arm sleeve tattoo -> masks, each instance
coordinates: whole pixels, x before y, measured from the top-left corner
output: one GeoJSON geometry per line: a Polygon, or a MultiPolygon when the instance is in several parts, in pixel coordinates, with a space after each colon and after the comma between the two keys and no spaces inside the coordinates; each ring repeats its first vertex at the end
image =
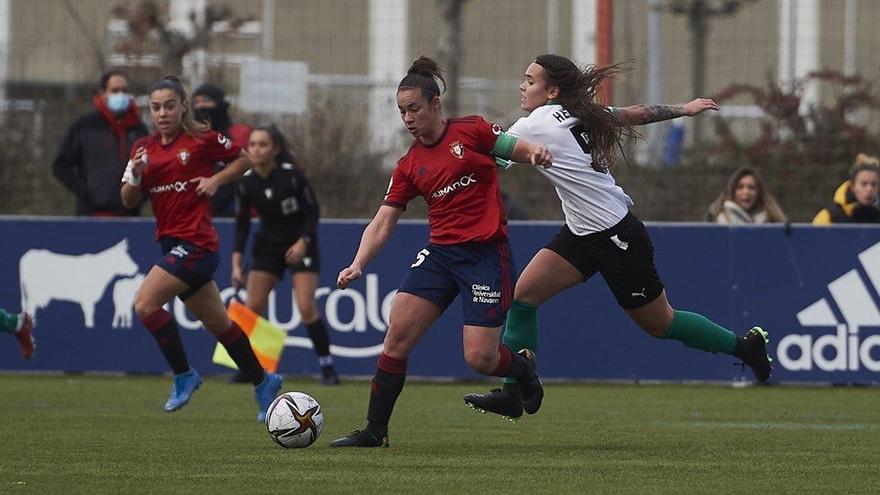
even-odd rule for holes
{"type": "Polygon", "coordinates": [[[636,105],[625,107],[618,107],[614,108],[614,114],[623,125],[640,125],[672,119],[685,115],[684,110],[682,105],[636,105]]]}

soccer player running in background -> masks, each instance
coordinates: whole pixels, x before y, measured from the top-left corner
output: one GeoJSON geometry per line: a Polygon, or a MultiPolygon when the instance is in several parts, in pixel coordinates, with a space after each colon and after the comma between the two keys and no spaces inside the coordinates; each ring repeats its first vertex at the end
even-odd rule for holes
{"type": "Polygon", "coordinates": [[[545,166],[551,165],[551,155],[544,146],[513,138],[479,116],[446,119],[442,114],[438,79],[444,82],[436,61],[420,56],[412,65],[399,85],[396,98],[401,117],[409,133],[415,138],[407,154],[398,161],[383,203],[365,230],[353,262],[338,275],[337,286],[342,289],[361,276],[364,268],[380,251],[390,237],[408,202],[421,195],[428,205],[430,237],[424,249],[420,250],[403,280],[390,308],[389,325],[371,386],[366,428],[334,441],[331,446],[379,447],[388,445],[388,424],[396,400],[404,385],[408,355],[420,339],[460,293],[464,319],[463,344],[465,362],[482,374],[516,377],[528,408],[540,402],[543,392],[531,353],[499,344],[502,324],[509,305],[515,273],[507,233],[506,220],[499,188],[496,157],[545,166]]]}
{"type": "Polygon", "coordinates": [[[0,307],[0,331],[13,334],[18,342],[24,359],[29,359],[36,348],[35,341],[32,334],[33,326],[33,319],[28,313],[24,312],[17,314],[10,314],[0,307]]]}
{"type": "Polygon", "coordinates": [[[268,407],[281,387],[282,379],[278,374],[265,373],[253,352],[247,337],[239,326],[228,317],[213,276],[218,264],[218,236],[212,223],[210,197],[220,185],[230,182],[252,166],[247,154],[222,135],[192,120],[191,111],[182,84],[175,76],[167,76],[153,86],[149,95],[150,114],[158,131],[135,142],[121,188],[121,197],[126,206],[139,204],[144,195],[149,195],[156,220],[156,236],[163,254],[151,269],[139,289],[134,305],[136,314],[154,337],[175,375],[170,396],[164,407],[167,413],[185,406],[202,382],[198,372],[190,366],[174,318],[161,307],[176,296],[224,346],[237,365],[249,378],[255,387],[259,421],[263,421],[268,407]],[[212,175],[216,161],[232,162],[224,170],[212,175]]]}
{"type": "MultiPolygon", "coordinates": [[[[639,327],[654,337],[681,341],[685,346],[709,352],[731,354],[749,365],[758,381],[765,382],[771,373],[771,361],[766,352],[768,334],[759,327],[754,327],[741,337],[711,321],[701,314],[672,309],[654,263],[653,245],[642,222],[629,211],[632,201],[616,183],[609,170],[614,160],[615,148],[631,130],[628,126],[645,124],[719,109],[718,105],[710,99],[696,99],[684,105],[641,105],[619,108],[601,106],[594,101],[598,87],[615,73],[616,66],[580,70],[570,59],[545,53],[527,67],[521,88],[521,109],[531,113],[516,122],[507,133],[513,136],[545,143],[554,156],[554,167],[540,171],[554,186],[561,201],[565,224],[557,235],[535,255],[523,271],[515,287],[514,300],[506,322],[503,340],[510,348],[537,350],[537,307],[561,291],[584,282],[599,271],[619,304],[639,327]]],[[[507,377],[502,387],[487,394],[469,394],[464,397],[465,403],[479,410],[492,412],[514,419],[522,415],[521,388],[507,377]]]]}
{"type": "Polygon", "coordinates": [[[288,269],[292,272],[293,291],[301,319],[317,355],[322,374],[322,383],[332,385],[340,383],[330,353],[330,341],[326,327],[318,312],[315,297],[320,267],[317,232],[319,208],[315,195],[308,181],[297,165],[283,135],[274,125],[254,129],[249,138],[248,153],[254,165],[237,183],[237,204],[235,250],[232,255],[232,282],[239,286],[245,283],[242,267],[242,254],[245,249],[251,222],[251,209],[255,208],[261,219],[260,230],[256,233],[252,253],[252,262],[246,279],[247,307],[261,315],[266,307],[269,294],[288,269]]]}

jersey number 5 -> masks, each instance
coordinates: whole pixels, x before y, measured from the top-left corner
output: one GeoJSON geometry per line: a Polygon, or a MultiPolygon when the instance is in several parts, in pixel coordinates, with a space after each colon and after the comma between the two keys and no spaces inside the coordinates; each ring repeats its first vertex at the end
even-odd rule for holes
{"type": "Polygon", "coordinates": [[[426,258],[430,253],[427,249],[423,249],[417,253],[416,261],[411,265],[411,269],[419,266],[426,260],[426,258]]]}

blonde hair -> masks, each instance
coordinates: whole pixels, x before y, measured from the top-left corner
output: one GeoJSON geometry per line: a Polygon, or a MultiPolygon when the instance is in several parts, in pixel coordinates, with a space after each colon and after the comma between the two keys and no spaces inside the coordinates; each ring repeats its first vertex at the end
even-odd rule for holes
{"type": "Polygon", "coordinates": [[[858,154],[854,163],[850,171],[849,177],[851,181],[855,181],[856,176],[863,171],[872,171],[880,176],[880,159],[874,156],[863,153],[858,154]]]}
{"type": "Polygon", "coordinates": [[[166,75],[151,88],[150,93],[160,90],[171,90],[178,95],[184,108],[182,116],[182,127],[184,132],[189,135],[195,137],[210,129],[210,124],[203,122],[198,122],[193,119],[192,115],[190,102],[188,100],[183,85],[177,76],[173,75],[166,75]]]}

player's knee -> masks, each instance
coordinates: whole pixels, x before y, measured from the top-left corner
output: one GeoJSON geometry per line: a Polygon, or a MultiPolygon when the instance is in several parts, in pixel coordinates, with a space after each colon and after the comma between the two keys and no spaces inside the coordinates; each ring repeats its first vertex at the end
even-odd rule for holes
{"type": "Polygon", "coordinates": [[[407,358],[409,345],[404,333],[403,332],[399,332],[392,328],[389,328],[383,343],[383,349],[385,354],[398,359],[407,358]]]}
{"type": "Polygon", "coordinates": [[[465,349],[464,356],[466,362],[471,368],[480,373],[485,374],[491,373],[497,365],[497,349],[492,349],[492,352],[482,349],[465,349]]]}
{"type": "Polygon", "coordinates": [[[249,293],[246,303],[246,305],[250,310],[259,315],[261,315],[267,303],[267,297],[262,297],[258,295],[252,297],[249,293]]]}
{"type": "Polygon", "coordinates": [[[640,327],[647,333],[653,337],[658,338],[663,338],[666,334],[668,330],[668,326],[663,325],[656,322],[643,322],[645,323],[640,323],[640,327]]]}
{"type": "Polygon", "coordinates": [[[318,319],[318,313],[315,304],[301,306],[299,309],[302,321],[305,324],[310,324],[318,319]]]}
{"type": "Polygon", "coordinates": [[[518,302],[537,306],[544,302],[540,300],[538,288],[530,285],[531,284],[520,284],[518,283],[514,290],[514,295],[513,299],[518,302]]]}
{"type": "Polygon", "coordinates": [[[162,307],[155,303],[144,298],[138,297],[134,303],[134,310],[139,319],[142,320],[147,317],[151,315],[156,311],[162,307]]]}

